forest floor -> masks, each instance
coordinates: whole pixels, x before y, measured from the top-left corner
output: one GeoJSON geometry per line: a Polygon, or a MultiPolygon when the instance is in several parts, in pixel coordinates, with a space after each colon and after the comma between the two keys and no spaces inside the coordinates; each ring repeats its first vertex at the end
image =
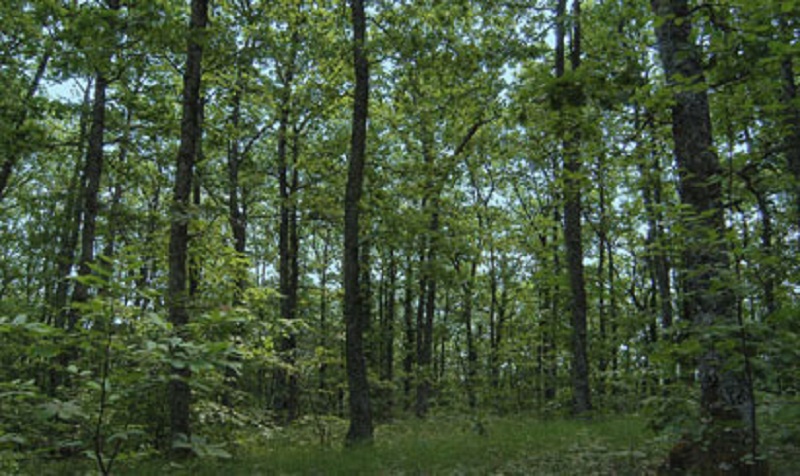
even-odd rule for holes
{"type": "MultiPolygon", "coordinates": [[[[299,422],[288,429],[274,430],[267,439],[262,436],[249,441],[243,440],[232,458],[200,458],[180,465],[155,459],[121,459],[115,462],[113,474],[128,475],[189,475],[193,476],[278,475],[613,475],[653,475],[669,451],[670,442],[648,430],[643,419],[634,417],[597,418],[590,420],[544,420],[526,417],[484,418],[480,421],[463,417],[437,416],[425,420],[407,419],[376,426],[375,442],[368,447],[343,448],[341,443],[346,429],[345,421],[337,419],[320,420],[311,418],[299,422]]],[[[73,463],[53,462],[23,468],[23,474],[51,475],[94,474],[91,460],[73,463]]],[[[800,467],[783,453],[774,453],[778,460],[772,464],[773,474],[799,474],[800,467]]]]}

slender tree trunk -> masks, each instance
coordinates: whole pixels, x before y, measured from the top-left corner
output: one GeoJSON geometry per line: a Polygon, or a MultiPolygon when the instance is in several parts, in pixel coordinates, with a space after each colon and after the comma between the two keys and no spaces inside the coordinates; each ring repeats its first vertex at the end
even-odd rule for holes
{"type": "Polygon", "coordinates": [[[490,339],[489,366],[490,382],[492,389],[497,389],[499,381],[499,373],[498,360],[499,350],[498,346],[499,342],[499,328],[497,316],[498,306],[498,282],[499,280],[496,259],[496,253],[493,245],[490,254],[490,267],[489,271],[490,277],[490,294],[489,313],[490,339]]]}
{"type": "MultiPolygon", "coordinates": [[[[295,133],[291,140],[295,144],[290,147],[289,131],[291,118],[291,91],[294,74],[293,58],[284,75],[284,90],[282,95],[278,133],[278,162],[280,207],[279,244],[279,285],[281,296],[281,317],[290,327],[296,318],[297,291],[297,228],[296,209],[294,204],[296,187],[296,160],[295,153],[298,139],[295,133]]],[[[299,400],[297,376],[294,369],[297,340],[294,330],[290,328],[284,332],[279,341],[279,351],[285,366],[277,369],[275,374],[276,386],[275,408],[281,415],[284,423],[290,423],[297,417],[299,400]]]]}
{"type": "Polygon", "coordinates": [[[608,273],[607,281],[609,284],[609,296],[608,313],[612,318],[609,324],[609,330],[611,343],[610,362],[611,367],[615,374],[618,367],[618,347],[616,338],[617,332],[617,320],[613,318],[617,315],[616,274],[615,258],[613,245],[609,240],[607,251],[608,273]]]}
{"type": "MultiPolygon", "coordinates": [[[[173,193],[173,206],[169,240],[169,271],[166,301],[169,309],[169,319],[177,334],[186,338],[185,328],[189,321],[188,305],[187,270],[189,236],[188,231],[193,172],[201,134],[200,124],[202,104],[200,96],[203,48],[198,38],[208,23],[208,0],[192,0],[187,56],[183,80],[181,133],[173,193]]],[[[190,418],[191,390],[189,385],[190,371],[185,367],[174,367],[169,385],[170,430],[173,442],[191,439],[190,418]]],[[[177,358],[181,358],[182,349],[173,347],[171,351],[177,358]]],[[[186,456],[188,451],[176,449],[175,456],[186,456]]]]}
{"type": "MultiPolygon", "coordinates": [[[[572,368],[573,412],[578,415],[592,410],[589,380],[589,371],[587,349],[587,303],[584,272],[581,216],[582,212],[582,199],[581,160],[579,150],[580,132],[577,128],[567,133],[572,137],[564,140],[563,148],[565,160],[564,173],[564,230],[567,262],[571,295],[570,309],[572,330],[572,368]]],[[[566,0],[559,0],[558,5],[556,61],[555,73],[558,79],[565,77],[565,36],[566,0]]],[[[573,25],[570,58],[573,72],[580,67],[581,44],[580,17],[580,0],[573,0],[572,21],[573,25]]],[[[582,104],[563,104],[562,107],[572,107],[579,108],[582,104]]]]}
{"type": "Polygon", "coordinates": [[[798,88],[796,83],[793,59],[789,56],[784,59],[781,64],[781,74],[784,105],[784,123],[785,131],[787,168],[790,172],[794,181],[792,189],[795,201],[795,226],[800,227],[800,106],[798,106],[798,88]]]}
{"type": "Polygon", "coordinates": [[[471,261],[469,274],[462,286],[464,292],[463,311],[463,318],[466,337],[467,354],[465,387],[470,409],[475,410],[478,404],[476,386],[478,355],[474,340],[473,325],[473,288],[477,273],[478,261],[476,257],[471,261]]]}
{"type": "MultiPolygon", "coordinates": [[[[113,188],[109,210],[110,209],[108,221],[108,235],[103,253],[104,257],[108,260],[106,264],[106,271],[109,275],[113,270],[110,259],[114,256],[119,235],[122,229],[121,224],[121,204],[124,188],[121,183],[116,183],[113,188]]],[[[123,133],[123,138],[120,144],[118,159],[120,166],[124,166],[128,160],[131,143],[131,132],[134,113],[129,106],[126,111],[125,121],[125,125],[123,133]]]]}
{"type": "Polygon", "coordinates": [[[343,264],[344,278],[344,311],[346,330],[346,363],[349,393],[350,424],[346,438],[347,444],[352,445],[369,442],[373,437],[373,429],[366,361],[364,350],[363,334],[370,317],[363,314],[362,292],[360,282],[361,263],[359,257],[360,242],[359,209],[363,192],[363,184],[366,155],[367,125],[369,93],[369,66],[366,49],[366,17],[364,0],[351,0],[351,8],[354,37],[353,42],[353,60],[355,75],[355,84],[351,143],[345,199],[344,260],[343,264]]]}
{"type": "MultiPolygon", "coordinates": [[[[322,349],[328,349],[328,295],[327,291],[330,242],[329,229],[326,228],[325,233],[322,239],[322,259],[320,275],[320,302],[319,309],[320,333],[319,344],[322,349]]],[[[319,366],[319,389],[323,399],[326,404],[325,408],[330,409],[329,405],[330,401],[327,397],[327,373],[328,365],[324,359],[319,366]]]]}
{"type": "MultiPolygon", "coordinates": [[[[372,253],[372,246],[371,239],[362,239],[360,255],[360,271],[361,275],[359,280],[361,292],[362,315],[369,316],[375,315],[373,308],[372,253]]],[[[368,319],[364,328],[364,351],[368,370],[379,371],[379,353],[376,347],[379,342],[376,335],[372,319],[368,319]]],[[[360,216],[364,217],[364,213],[360,216]]]]}
{"type": "Polygon", "coordinates": [[[43,54],[39,61],[35,75],[26,93],[22,111],[13,122],[12,139],[12,145],[16,147],[9,148],[12,152],[3,160],[2,166],[0,166],[0,204],[6,196],[8,185],[15,166],[19,159],[20,153],[14,149],[20,146],[25,142],[27,133],[24,131],[23,127],[28,117],[30,103],[35,96],[46,71],[49,62],[51,58],[51,53],[48,48],[43,54]]]}
{"type": "MultiPolygon", "coordinates": [[[[71,282],[69,278],[75,263],[75,257],[79,243],[82,212],[82,196],[77,192],[83,189],[82,161],[78,160],[75,165],[75,169],[71,179],[69,189],[76,192],[68,194],[64,210],[63,222],[56,261],[56,280],[55,291],[52,296],[51,311],[55,316],[53,324],[60,329],[66,329],[72,312],[67,307],[71,282]]],[[[57,388],[65,382],[67,374],[63,371],[68,367],[72,352],[63,352],[58,359],[58,365],[50,369],[48,380],[48,394],[53,395],[57,388]]],[[[80,158],[84,156],[85,139],[87,135],[89,110],[91,102],[90,92],[91,88],[87,86],[81,114],[78,151],[76,155],[80,158]]]]}
{"type": "MultiPolygon", "coordinates": [[[[197,139],[197,145],[194,162],[194,167],[192,181],[191,201],[194,210],[200,210],[202,206],[202,196],[203,182],[206,172],[203,166],[204,162],[202,134],[205,118],[205,99],[200,97],[201,105],[199,111],[198,127],[200,134],[197,139]]],[[[187,266],[188,268],[189,294],[189,302],[193,302],[194,298],[198,295],[203,276],[203,256],[197,254],[193,256],[189,254],[187,266]]]]}
{"type": "MultiPolygon", "coordinates": [[[[431,211],[427,240],[428,248],[424,258],[424,268],[422,272],[422,285],[420,291],[420,306],[418,310],[417,329],[417,363],[418,367],[415,414],[421,418],[427,415],[429,408],[429,401],[433,386],[432,364],[433,360],[433,323],[436,305],[437,282],[433,275],[436,256],[436,234],[439,228],[438,200],[432,200],[431,211]]],[[[432,159],[429,159],[428,163],[432,163],[432,159]]]]}
{"type": "MultiPolygon", "coordinates": [[[[242,88],[241,80],[237,80],[232,99],[231,125],[235,131],[233,138],[229,140],[228,149],[228,168],[229,218],[234,244],[234,249],[239,256],[244,256],[246,252],[247,236],[247,218],[242,207],[239,194],[240,190],[239,175],[242,157],[239,137],[235,135],[238,134],[241,116],[242,88]]],[[[247,286],[246,273],[242,272],[236,279],[236,288],[234,292],[233,305],[240,305],[247,286]]],[[[241,75],[240,71],[236,74],[241,75]]]]}
{"type": "MultiPolygon", "coordinates": [[[[776,296],[777,276],[776,267],[772,260],[777,258],[774,245],[774,220],[771,201],[769,197],[769,188],[759,183],[759,177],[750,175],[746,173],[739,173],[747,188],[755,197],[761,219],[760,247],[764,256],[768,257],[767,261],[761,264],[763,270],[759,273],[762,286],[764,313],[761,317],[763,319],[771,315],[779,309],[780,303],[776,296]]],[[[748,152],[753,149],[751,135],[746,131],[745,138],[748,148],[748,152]]]]}
{"type": "Polygon", "coordinates": [[[393,389],[395,348],[394,349],[395,333],[395,321],[396,307],[395,298],[397,283],[397,264],[394,250],[389,250],[386,274],[383,279],[384,292],[383,297],[381,331],[381,362],[380,377],[383,383],[384,390],[383,395],[383,413],[385,418],[391,417],[394,405],[394,393],[393,389]]]}
{"type": "MultiPolygon", "coordinates": [[[[106,112],[106,92],[109,82],[106,72],[98,70],[95,77],[94,86],[94,94],[92,110],[92,122],[89,134],[89,141],[83,177],[85,181],[82,200],[82,209],[83,215],[81,235],[81,248],[78,266],[78,277],[89,277],[92,273],[91,267],[94,263],[94,251],[96,235],[96,223],[99,212],[99,194],[104,162],[104,137],[106,126],[105,116],[106,112]]],[[[77,279],[73,293],[73,303],[84,303],[88,301],[90,291],[89,286],[85,281],[77,279]]],[[[79,310],[72,310],[68,324],[69,329],[74,328],[79,317],[79,310]]],[[[117,11],[121,8],[119,0],[109,0],[108,5],[112,11],[117,11]]]]}
{"type": "Polygon", "coordinates": [[[699,335],[716,337],[701,337],[703,350],[698,362],[698,372],[701,385],[701,416],[705,424],[704,438],[707,449],[702,458],[697,458],[683,469],[714,474],[724,468],[751,475],[755,468],[742,461],[748,455],[755,456],[757,440],[752,382],[739,364],[732,364],[738,357],[735,352],[717,345],[720,339],[732,339],[736,337],[721,335],[718,326],[737,326],[735,294],[729,285],[731,269],[724,238],[725,227],[721,185],[722,173],[718,157],[714,151],[709,106],[699,48],[692,40],[692,14],[687,0],[651,0],[652,9],[660,19],[656,31],[659,51],[667,78],[675,87],[672,111],[672,125],[675,153],[680,179],[680,195],[689,215],[684,221],[685,232],[684,237],[685,294],[687,315],[699,335]],[[690,87],[675,84],[678,79],[692,82],[690,87]]]}
{"type": "Polygon", "coordinates": [[[414,299],[413,292],[414,281],[413,270],[413,259],[411,254],[408,253],[405,274],[403,306],[404,326],[404,347],[403,370],[404,376],[403,380],[404,400],[404,406],[405,410],[409,410],[411,406],[411,397],[416,350],[416,340],[413,299],[414,299]]]}
{"type": "MultiPolygon", "coordinates": [[[[641,191],[647,218],[647,231],[648,263],[656,291],[661,324],[662,328],[667,329],[671,327],[674,319],[672,304],[672,297],[669,259],[666,249],[663,211],[663,191],[661,159],[654,155],[650,164],[645,158],[638,164],[642,182],[641,191]]],[[[639,110],[636,109],[636,128],[640,126],[639,110]]]]}
{"type": "Polygon", "coordinates": [[[444,298],[444,307],[442,311],[442,326],[443,332],[440,332],[438,346],[438,354],[436,360],[436,382],[437,384],[441,382],[445,379],[445,373],[447,368],[446,361],[446,344],[448,337],[447,331],[446,331],[451,310],[451,302],[449,290],[446,290],[444,298]]]}
{"type": "MultiPolygon", "coordinates": [[[[82,161],[78,160],[76,164],[74,174],[71,180],[69,190],[76,191],[68,195],[67,202],[64,208],[64,224],[57,261],[57,278],[56,290],[54,294],[53,310],[56,314],[55,323],[56,327],[66,329],[69,314],[67,307],[70,283],[69,276],[73,268],[80,235],[82,212],[82,196],[78,192],[84,189],[84,183],[82,171],[82,161]]],[[[87,84],[81,113],[78,150],[76,155],[80,158],[84,158],[86,138],[88,134],[89,120],[91,109],[91,87],[87,84]]]]}
{"type": "MultiPolygon", "coordinates": [[[[108,82],[103,73],[98,72],[95,78],[94,87],[94,95],[92,111],[92,124],[89,135],[89,146],[83,175],[86,182],[82,196],[82,207],[83,215],[81,237],[81,247],[78,268],[78,277],[89,277],[92,273],[91,266],[94,262],[94,250],[96,231],[96,221],[99,210],[99,193],[104,157],[103,149],[104,145],[106,94],[108,82]]],[[[73,303],[85,303],[89,298],[89,285],[80,279],[76,281],[73,293],[73,303]]],[[[80,315],[77,310],[72,310],[68,324],[69,329],[74,328],[80,315]]]]}
{"type": "Polygon", "coordinates": [[[607,322],[608,318],[605,281],[606,253],[608,246],[609,221],[607,207],[608,193],[606,187],[606,181],[607,177],[605,160],[605,156],[601,153],[598,166],[599,208],[598,247],[598,265],[597,270],[598,294],[598,324],[599,342],[598,363],[599,377],[597,387],[598,395],[606,395],[606,374],[608,366],[607,349],[610,347],[607,334],[607,322]]]}
{"type": "Polygon", "coordinates": [[[497,318],[496,323],[495,346],[496,350],[495,363],[496,381],[495,386],[499,388],[504,373],[502,369],[503,363],[503,348],[506,335],[506,330],[508,313],[510,277],[504,273],[505,263],[501,263],[501,287],[500,294],[497,305],[497,318]]]}
{"type": "MultiPolygon", "coordinates": [[[[558,391],[557,382],[558,373],[557,354],[557,342],[556,338],[558,325],[557,316],[559,316],[561,307],[559,299],[560,293],[560,286],[557,278],[551,282],[548,278],[548,282],[543,291],[544,295],[543,304],[545,319],[541,322],[543,371],[543,392],[544,400],[549,402],[555,399],[558,391]]],[[[561,218],[558,206],[553,206],[553,224],[551,228],[552,238],[550,246],[551,250],[547,250],[547,233],[543,233],[541,238],[545,252],[552,251],[552,271],[554,276],[560,277],[562,272],[560,256],[560,251],[557,245],[559,237],[559,225],[561,218]]]]}

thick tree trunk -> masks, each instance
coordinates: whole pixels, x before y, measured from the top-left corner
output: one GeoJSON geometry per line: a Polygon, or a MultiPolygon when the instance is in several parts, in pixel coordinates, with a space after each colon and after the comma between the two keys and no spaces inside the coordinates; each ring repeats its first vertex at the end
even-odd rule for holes
{"type": "Polygon", "coordinates": [[[732,363],[739,357],[734,352],[716,344],[720,339],[731,339],[736,336],[722,335],[717,326],[736,326],[736,300],[729,284],[731,271],[724,238],[725,227],[721,185],[722,171],[714,149],[708,100],[699,48],[692,40],[692,18],[687,0],[651,0],[652,9],[660,19],[656,31],[660,54],[668,80],[675,86],[672,122],[675,155],[679,172],[681,201],[688,208],[684,223],[684,252],[686,313],[698,335],[715,337],[701,337],[703,349],[698,361],[698,370],[701,387],[701,416],[705,424],[704,438],[707,449],[702,458],[695,458],[688,470],[711,473],[734,470],[748,475],[754,469],[742,460],[747,456],[754,455],[757,441],[752,383],[741,365],[732,363]],[[683,82],[688,81],[691,85],[675,84],[678,78],[683,82]]]}
{"type": "MultiPolygon", "coordinates": [[[[181,132],[173,193],[173,206],[169,240],[169,271],[166,301],[169,309],[169,320],[178,334],[185,336],[185,327],[189,321],[188,305],[189,297],[187,286],[187,262],[189,239],[188,229],[194,164],[197,155],[201,133],[200,123],[202,104],[200,98],[203,48],[198,38],[208,23],[208,0],[192,0],[187,56],[183,80],[181,132]]],[[[191,439],[190,416],[191,390],[189,385],[190,371],[186,368],[175,367],[169,385],[170,430],[173,442],[191,439]]],[[[177,358],[181,358],[179,347],[171,350],[177,358]]],[[[185,456],[187,451],[178,449],[175,456],[185,456]]]]}
{"type": "Polygon", "coordinates": [[[344,313],[346,329],[346,360],[349,394],[350,423],[346,438],[347,444],[352,445],[369,442],[373,437],[373,429],[366,361],[364,350],[363,334],[368,322],[369,316],[363,314],[362,294],[360,284],[361,263],[359,257],[360,244],[359,209],[362,198],[366,151],[369,86],[369,66],[366,51],[366,18],[364,0],[351,0],[352,21],[354,34],[353,45],[353,56],[355,76],[355,84],[351,142],[345,200],[344,239],[344,313]]]}

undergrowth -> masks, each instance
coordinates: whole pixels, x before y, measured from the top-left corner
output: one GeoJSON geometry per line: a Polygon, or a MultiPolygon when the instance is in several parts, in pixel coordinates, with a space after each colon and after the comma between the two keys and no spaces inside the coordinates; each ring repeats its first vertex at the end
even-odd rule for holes
{"type": "MultiPolygon", "coordinates": [[[[235,441],[227,446],[230,458],[203,457],[179,464],[153,456],[121,456],[113,474],[122,475],[188,475],[192,476],[283,475],[466,475],[654,475],[669,451],[675,437],[667,432],[655,433],[643,417],[596,417],[590,420],[542,419],[517,415],[506,417],[485,417],[479,421],[463,416],[437,415],[424,420],[410,418],[380,425],[376,428],[374,443],[366,447],[344,448],[342,444],[347,427],[346,421],[335,417],[305,417],[288,428],[255,428],[230,435],[235,441]]],[[[783,405],[773,412],[764,411],[761,420],[764,425],[762,449],[770,461],[772,475],[800,474],[796,441],[797,432],[796,407],[783,405]]],[[[98,474],[91,460],[73,458],[64,460],[7,461],[0,465],[0,473],[45,476],[98,474]]]]}
{"type": "MultiPolygon", "coordinates": [[[[180,465],[159,460],[120,461],[115,474],[132,475],[144,474],[207,475],[383,475],[492,474],[515,475],[536,474],[627,475],[652,474],[666,451],[665,446],[648,431],[643,420],[636,418],[597,418],[593,420],[542,420],[520,417],[482,419],[479,432],[475,421],[460,417],[434,416],[424,421],[410,419],[377,426],[373,445],[366,447],[345,449],[341,445],[346,429],[346,422],[336,419],[324,420],[326,436],[321,439],[321,422],[311,420],[302,421],[290,428],[242,441],[231,459],[199,459],[180,465]]],[[[50,464],[28,468],[32,474],[87,474],[91,465],[57,466],[50,464]]]]}

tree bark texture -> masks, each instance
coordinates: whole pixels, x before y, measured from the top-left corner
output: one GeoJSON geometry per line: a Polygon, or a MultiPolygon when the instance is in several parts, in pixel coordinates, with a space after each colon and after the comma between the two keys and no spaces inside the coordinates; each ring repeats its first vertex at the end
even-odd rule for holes
{"type": "Polygon", "coordinates": [[[350,424],[345,441],[351,446],[372,441],[373,429],[363,336],[369,317],[363,314],[362,295],[360,285],[360,235],[359,220],[365,168],[369,90],[369,66],[366,51],[366,17],[364,0],[350,0],[354,35],[353,44],[353,57],[355,76],[355,84],[350,154],[348,166],[348,175],[345,196],[344,239],[344,312],[346,331],[346,364],[349,393],[350,424]]]}
{"type": "MultiPolygon", "coordinates": [[[[189,297],[187,286],[187,261],[189,241],[188,227],[190,219],[190,204],[195,160],[197,155],[201,133],[200,121],[202,105],[200,96],[203,52],[202,35],[208,21],[208,0],[192,0],[187,56],[183,78],[181,133],[173,195],[173,206],[169,239],[168,260],[169,274],[166,300],[169,308],[169,320],[178,334],[183,336],[185,327],[189,321],[188,305],[189,297]]],[[[170,419],[170,431],[174,442],[190,438],[190,416],[191,390],[189,385],[190,371],[186,368],[174,368],[169,385],[170,419]]],[[[180,359],[180,349],[170,349],[176,356],[180,359]]],[[[176,451],[176,455],[185,455],[186,451],[176,451]]]]}
{"type": "Polygon", "coordinates": [[[749,454],[755,456],[756,432],[752,383],[740,364],[735,364],[736,352],[715,344],[717,340],[734,338],[714,329],[718,326],[736,326],[736,301],[729,283],[730,265],[723,235],[725,230],[721,185],[722,171],[713,144],[709,105],[699,47],[692,41],[692,16],[687,0],[651,0],[652,9],[660,19],[656,31],[659,51],[667,78],[674,88],[674,103],[672,109],[672,126],[675,157],[678,169],[681,202],[688,208],[683,220],[686,232],[684,254],[685,311],[702,343],[703,350],[698,360],[698,370],[701,387],[701,416],[705,423],[704,437],[707,448],[703,458],[697,458],[690,470],[718,474],[734,470],[740,474],[751,474],[751,468],[742,459],[749,454]]]}
{"type": "MultiPolygon", "coordinates": [[[[592,409],[589,379],[589,371],[587,349],[587,302],[584,271],[581,216],[582,212],[582,201],[581,158],[579,154],[580,132],[576,127],[563,142],[564,160],[564,228],[566,255],[571,295],[570,309],[572,332],[571,346],[572,350],[572,370],[573,412],[578,415],[588,412],[592,409]]],[[[565,42],[566,0],[559,0],[557,7],[556,57],[555,74],[558,79],[565,78],[565,42]]],[[[570,61],[573,72],[580,67],[581,46],[580,15],[580,0],[573,0],[572,33],[570,55],[570,61]]],[[[562,107],[580,107],[582,104],[562,104],[562,107]]]]}

